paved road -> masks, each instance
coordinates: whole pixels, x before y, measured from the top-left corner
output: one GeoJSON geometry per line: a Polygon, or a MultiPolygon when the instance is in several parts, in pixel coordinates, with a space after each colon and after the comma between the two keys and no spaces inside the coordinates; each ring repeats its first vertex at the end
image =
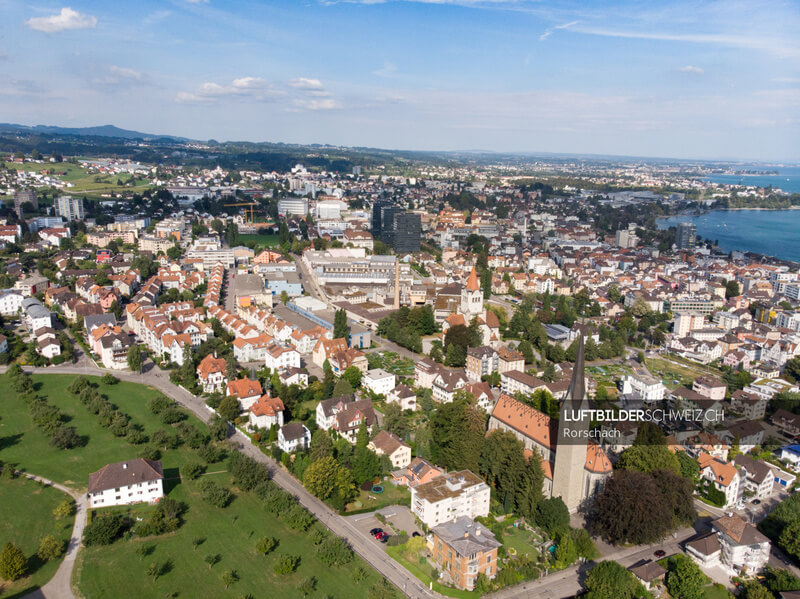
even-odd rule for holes
{"type": "Polygon", "coordinates": [[[71,589],[71,580],[76,559],[81,543],[83,532],[87,522],[88,508],[88,502],[85,494],[81,494],[69,488],[44,478],[28,473],[23,473],[27,478],[38,481],[53,487],[73,497],[76,502],[76,510],[74,526],[67,550],[62,562],[53,578],[41,588],[27,595],[24,599],[76,599],[71,589]]]}

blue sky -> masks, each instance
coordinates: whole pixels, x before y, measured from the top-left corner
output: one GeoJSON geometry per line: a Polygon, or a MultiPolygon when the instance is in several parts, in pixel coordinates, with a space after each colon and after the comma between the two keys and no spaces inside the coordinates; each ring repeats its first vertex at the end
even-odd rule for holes
{"type": "Polygon", "coordinates": [[[125,128],[204,139],[320,143],[405,149],[592,153],[673,157],[800,161],[800,2],[555,2],[527,0],[288,0],[283,2],[223,0],[35,3],[0,0],[0,121],[71,126],[114,124],[125,128]]]}

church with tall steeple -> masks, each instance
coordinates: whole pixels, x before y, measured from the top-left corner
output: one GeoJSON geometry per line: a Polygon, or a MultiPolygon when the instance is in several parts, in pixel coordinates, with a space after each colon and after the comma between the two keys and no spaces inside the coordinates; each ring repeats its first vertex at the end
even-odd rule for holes
{"type": "Polygon", "coordinates": [[[460,325],[469,326],[475,318],[482,336],[481,344],[497,348],[501,345],[499,328],[500,324],[496,314],[488,309],[484,309],[484,299],[476,269],[473,267],[466,283],[461,292],[460,302],[457,311],[446,318],[442,325],[444,334],[452,326],[460,325]]]}
{"type": "Polygon", "coordinates": [[[558,421],[505,393],[501,395],[492,412],[489,423],[489,431],[498,429],[511,432],[522,442],[530,460],[538,455],[545,475],[543,492],[546,497],[561,497],[571,514],[576,512],[584,502],[598,492],[613,470],[611,463],[603,449],[587,437],[580,437],[581,431],[589,431],[589,421],[566,421],[565,410],[589,409],[585,380],[584,339],[581,335],[571,381],[560,409],[560,417],[558,421]]]}

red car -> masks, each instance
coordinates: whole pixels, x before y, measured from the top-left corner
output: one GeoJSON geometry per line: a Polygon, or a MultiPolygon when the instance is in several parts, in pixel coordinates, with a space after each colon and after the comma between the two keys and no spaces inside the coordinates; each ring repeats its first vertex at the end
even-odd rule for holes
{"type": "Polygon", "coordinates": [[[385,532],[380,532],[374,535],[376,540],[383,542],[385,542],[385,539],[388,539],[388,534],[385,532]]]}

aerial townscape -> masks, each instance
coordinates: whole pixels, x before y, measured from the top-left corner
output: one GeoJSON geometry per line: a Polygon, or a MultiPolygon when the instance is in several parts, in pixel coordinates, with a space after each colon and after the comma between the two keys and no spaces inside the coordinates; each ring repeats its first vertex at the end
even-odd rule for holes
{"type": "MultiPolygon", "coordinates": [[[[800,185],[797,38],[772,29],[749,5],[725,8],[749,29],[736,28],[714,8],[672,5],[662,12],[615,2],[608,14],[526,1],[312,2],[307,12],[276,1],[255,7],[209,1],[177,0],[168,9],[127,7],[115,17],[96,6],[45,8],[8,3],[25,58],[0,46],[0,65],[11,73],[0,95],[4,118],[31,124],[0,123],[0,471],[0,597],[37,599],[174,598],[368,598],[800,599],[800,185]],[[519,64],[542,69],[540,52],[563,62],[587,94],[607,92],[584,71],[583,61],[629,61],[606,67],[627,93],[648,68],[692,95],[719,62],[767,72],[778,89],[769,99],[714,89],[720,112],[701,127],[689,105],[683,118],[653,96],[585,98],[552,88],[559,100],[494,88],[516,80],[513,69],[484,65],[474,52],[505,59],[506,41],[490,28],[539,44],[519,64]],[[253,75],[189,85],[200,61],[239,61],[236,71],[260,73],[247,47],[274,47],[259,38],[262,29],[294,50],[297,66],[359,60],[373,40],[408,56],[405,68],[376,55],[375,87],[332,67],[331,87],[312,77],[289,78],[265,55],[274,83],[253,75]],[[451,24],[489,36],[472,48],[439,39],[451,24]],[[149,72],[116,64],[134,36],[149,72]],[[358,53],[311,30],[322,26],[358,37],[358,53]],[[151,34],[181,17],[194,25],[171,25],[176,55],[151,34]],[[728,134],[748,105],[770,114],[728,134]],[[389,39],[411,21],[420,25],[417,41],[389,39]],[[450,103],[462,77],[481,91],[450,103]],[[108,114],[137,129],[96,126],[108,114]],[[51,89],[26,77],[54,70],[51,89]],[[516,107],[528,102],[547,115],[547,123],[516,107]],[[657,21],[681,34],[641,29],[657,21]],[[87,66],[62,66],[87,51],[87,66]],[[85,82],[86,90],[65,86],[63,76],[85,82]],[[170,85],[180,85],[170,104],[161,101],[170,85]],[[314,56],[293,46],[307,39],[314,56]],[[422,85],[436,73],[441,88],[422,85]],[[562,113],[587,133],[576,135],[562,113]]],[[[797,7],[774,6],[773,19],[800,25],[797,7]]]]}

